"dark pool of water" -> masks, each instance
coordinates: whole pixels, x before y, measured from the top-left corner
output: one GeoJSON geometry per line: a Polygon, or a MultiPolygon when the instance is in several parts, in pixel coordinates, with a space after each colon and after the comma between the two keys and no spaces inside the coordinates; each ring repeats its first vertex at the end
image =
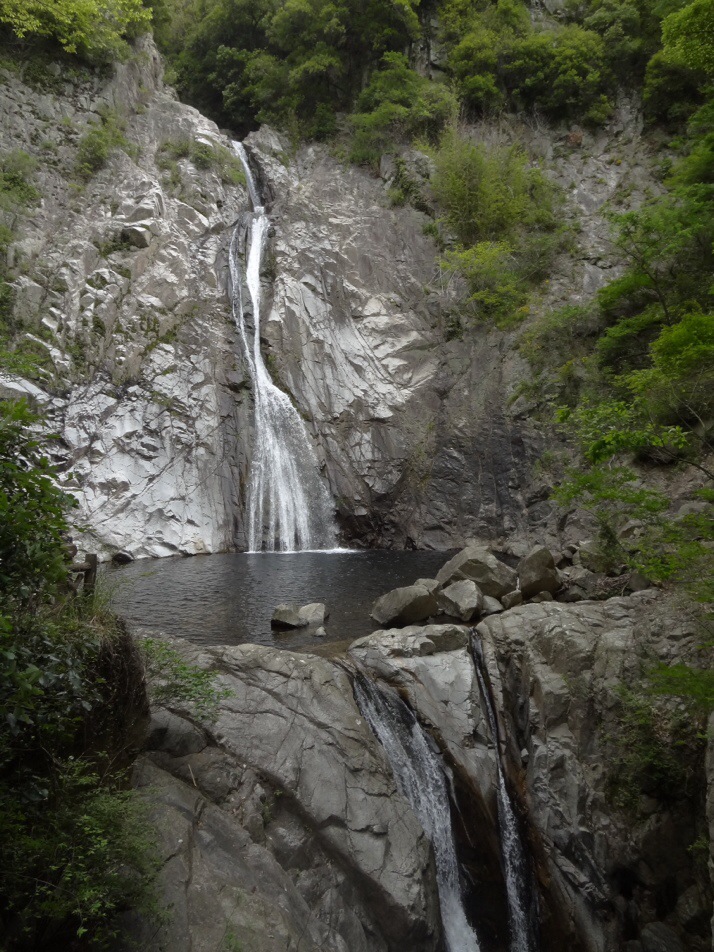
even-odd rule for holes
{"type": "Polygon", "coordinates": [[[289,648],[296,648],[325,643],[308,630],[282,634],[271,629],[270,621],[274,608],[281,603],[325,602],[330,613],[326,627],[329,642],[351,640],[370,633],[377,627],[368,616],[374,599],[393,588],[409,584],[421,577],[433,577],[449,557],[449,553],[374,550],[361,552],[312,552],[259,555],[240,553],[136,562],[107,570],[114,608],[134,627],[166,632],[203,645],[252,643],[289,648]]]}

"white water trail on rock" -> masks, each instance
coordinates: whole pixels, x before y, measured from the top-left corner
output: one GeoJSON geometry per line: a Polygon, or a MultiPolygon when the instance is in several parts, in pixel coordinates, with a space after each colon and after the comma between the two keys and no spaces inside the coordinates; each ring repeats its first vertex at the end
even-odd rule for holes
{"type": "Polygon", "coordinates": [[[529,896],[530,890],[528,861],[522,841],[515,812],[506,787],[501,762],[497,723],[491,696],[486,684],[483,672],[483,659],[481,645],[474,635],[473,642],[474,662],[480,691],[486,707],[496,753],[497,784],[497,800],[501,850],[508,903],[510,938],[510,952],[536,952],[537,946],[531,923],[529,896]]]}
{"type": "Polygon", "coordinates": [[[335,548],[334,504],[319,472],[319,464],[304,423],[287,395],[273,384],[263,359],[260,344],[260,323],[262,294],[260,273],[270,225],[243,144],[234,142],[235,152],[242,162],[253,209],[248,228],[245,280],[251,302],[254,327],[252,348],[249,343],[243,297],[239,246],[246,220],[240,221],[234,231],[230,249],[231,302],[233,314],[253,381],[255,411],[254,448],[247,503],[248,521],[248,548],[250,552],[322,550],[335,548]]]}
{"type": "Polygon", "coordinates": [[[413,713],[394,692],[383,691],[367,678],[358,675],[354,685],[356,699],[361,712],[386,752],[399,790],[411,805],[434,849],[443,930],[448,952],[481,952],[478,940],[467,919],[463,905],[459,869],[452,826],[447,779],[438,756],[431,748],[422,729],[413,713]]]}

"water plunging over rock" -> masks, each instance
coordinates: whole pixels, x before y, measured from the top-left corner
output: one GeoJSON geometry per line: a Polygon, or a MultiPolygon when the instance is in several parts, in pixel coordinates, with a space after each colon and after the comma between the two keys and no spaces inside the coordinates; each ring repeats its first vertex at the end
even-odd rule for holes
{"type": "Polygon", "coordinates": [[[358,676],[355,681],[355,696],[363,715],[384,747],[392,767],[397,785],[414,810],[434,848],[443,927],[448,952],[481,952],[478,940],[466,917],[462,901],[459,870],[451,821],[447,779],[438,757],[431,748],[414,714],[393,692],[382,691],[366,678],[358,676]]]}
{"type": "Polygon", "coordinates": [[[509,914],[510,942],[511,952],[536,952],[538,945],[536,934],[537,911],[530,902],[533,892],[528,859],[520,834],[518,823],[506,785],[501,764],[497,720],[492,698],[483,673],[482,649],[479,641],[474,640],[473,645],[474,660],[479,687],[487,712],[496,751],[498,817],[509,914]]]}
{"type": "Polygon", "coordinates": [[[239,261],[239,242],[245,234],[246,224],[243,218],[236,227],[230,249],[231,296],[233,314],[253,381],[255,409],[254,444],[248,499],[248,551],[283,551],[333,548],[336,543],[333,514],[334,507],[328,491],[319,474],[319,464],[303,421],[287,395],[274,385],[266,368],[260,348],[261,268],[270,226],[243,145],[236,142],[235,149],[244,166],[253,212],[249,221],[246,241],[247,261],[245,279],[251,303],[254,328],[253,345],[249,346],[239,261]]]}

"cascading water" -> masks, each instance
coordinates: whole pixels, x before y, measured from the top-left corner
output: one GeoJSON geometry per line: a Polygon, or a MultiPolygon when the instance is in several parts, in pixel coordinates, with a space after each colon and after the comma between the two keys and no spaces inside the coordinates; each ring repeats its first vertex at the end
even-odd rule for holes
{"type": "Polygon", "coordinates": [[[319,474],[319,464],[303,421],[287,396],[273,384],[262,357],[260,344],[261,289],[260,274],[270,223],[264,208],[243,145],[234,142],[234,148],[244,167],[253,212],[247,222],[244,217],[235,228],[230,249],[231,298],[233,315],[253,381],[255,412],[254,450],[247,502],[249,551],[287,551],[335,548],[334,504],[319,474]],[[251,302],[254,327],[253,345],[249,344],[242,290],[240,247],[243,239],[248,250],[245,280],[251,302]]]}
{"type": "Polygon", "coordinates": [[[474,661],[480,692],[485,704],[496,752],[498,816],[500,828],[500,840],[508,903],[511,952],[537,952],[538,947],[535,920],[529,898],[534,895],[531,885],[528,859],[522,841],[514,809],[506,787],[500,756],[496,716],[491,696],[484,677],[484,665],[481,645],[474,635],[472,644],[474,661]]]}
{"type": "Polygon", "coordinates": [[[467,919],[463,905],[459,871],[451,820],[447,780],[438,756],[433,752],[415,716],[393,691],[382,690],[367,678],[358,675],[355,680],[355,696],[361,712],[384,748],[391,765],[398,788],[411,805],[433,846],[436,862],[437,880],[443,928],[448,952],[481,952],[478,940],[467,919]]]}

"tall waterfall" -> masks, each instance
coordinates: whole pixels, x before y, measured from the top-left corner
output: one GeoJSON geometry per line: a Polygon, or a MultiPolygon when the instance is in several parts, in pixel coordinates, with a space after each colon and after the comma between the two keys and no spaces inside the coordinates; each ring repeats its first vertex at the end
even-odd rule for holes
{"type": "Polygon", "coordinates": [[[484,665],[481,645],[474,635],[473,642],[474,660],[480,691],[487,709],[490,727],[496,751],[498,816],[499,820],[501,851],[505,877],[509,918],[511,952],[537,952],[538,944],[536,936],[537,930],[530,899],[533,894],[531,886],[528,858],[523,845],[514,809],[506,787],[501,763],[497,724],[493,702],[483,674],[484,665]]]}
{"type": "Polygon", "coordinates": [[[439,759],[430,746],[415,716],[393,691],[383,691],[367,678],[359,676],[355,680],[355,696],[361,712],[384,748],[391,765],[398,788],[413,808],[434,848],[442,922],[448,952],[481,952],[478,940],[467,919],[463,905],[458,864],[452,827],[447,779],[439,759]]]}
{"type": "Polygon", "coordinates": [[[254,447],[247,503],[249,551],[287,551],[335,548],[334,504],[319,472],[319,464],[303,421],[287,395],[274,385],[266,368],[260,347],[261,288],[260,273],[270,225],[243,144],[234,142],[234,148],[244,167],[253,210],[248,220],[242,219],[235,228],[230,249],[231,300],[234,320],[238,329],[253,383],[255,408],[254,447]],[[254,327],[252,348],[249,343],[243,294],[240,250],[243,239],[247,250],[245,281],[250,299],[254,327]]]}

